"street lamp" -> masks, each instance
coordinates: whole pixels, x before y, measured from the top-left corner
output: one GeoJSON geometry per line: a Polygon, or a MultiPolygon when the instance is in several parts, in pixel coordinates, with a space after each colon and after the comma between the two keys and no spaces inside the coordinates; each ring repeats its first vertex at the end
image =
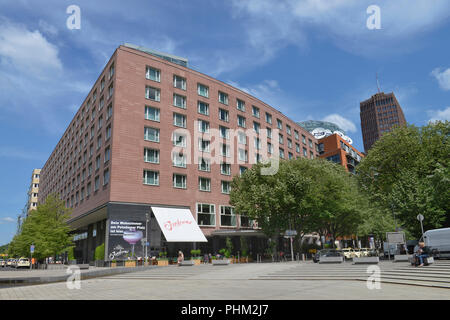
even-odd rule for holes
{"type": "Polygon", "coordinates": [[[150,213],[148,211],[146,214],[146,235],[145,252],[145,260],[148,264],[148,242],[149,244],[148,235],[148,225],[150,213]]]}

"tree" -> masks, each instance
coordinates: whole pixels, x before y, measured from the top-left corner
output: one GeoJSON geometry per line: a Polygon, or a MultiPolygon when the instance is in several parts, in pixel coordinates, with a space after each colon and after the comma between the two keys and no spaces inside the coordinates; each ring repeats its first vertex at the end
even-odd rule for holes
{"type": "Polygon", "coordinates": [[[42,259],[62,253],[68,250],[72,245],[72,238],[70,234],[70,228],[67,222],[71,213],[71,209],[65,208],[64,201],[60,200],[55,193],[47,197],[45,203],[38,205],[36,210],[32,211],[23,223],[21,232],[13,238],[9,250],[10,253],[17,256],[28,256],[31,244],[35,244],[35,250],[33,256],[38,259],[42,259]]]}
{"type": "Polygon", "coordinates": [[[444,226],[445,219],[450,223],[449,217],[446,213],[450,208],[449,168],[450,160],[450,122],[444,122],[438,121],[422,127],[418,127],[411,125],[399,127],[390,132],[385,134],[377,141],[357,168],[357,175],[360,187],[370,199],[372,205],[377,206],[384,212],[394,212],[399,226],[401,225],[415,237],[419,237],[421,233],[419,222],[415,219],[419,213],[425,215],[424,228],[436,228],[444,226]]]}
{"type": "Polygon", "coordinates": [[[264,233],[275,240],[285,229],[295,229],[300,239],[306,232],[317,231],[323,235],[331,234],[333,238],[354,233],[361,218],[362,209],[359,205],[362,196],[359,192],[354,177],[346,172],[344,168],[331,162],[321,159],[312,160],[303,158],[298,160],[281,161],[278,172],[274,175],[261,175],[261,168],[265,164],[257,164],[239,176],[234,177],[230,197],[230,203],[235,206],[236,212],[243,213],[256,220],[264,233]]]}

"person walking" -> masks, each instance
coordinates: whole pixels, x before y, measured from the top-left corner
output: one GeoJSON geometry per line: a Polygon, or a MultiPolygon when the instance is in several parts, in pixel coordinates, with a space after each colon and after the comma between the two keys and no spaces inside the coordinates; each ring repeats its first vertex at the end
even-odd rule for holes
{"type": "Polygon", "coordinates": [[[184,261],[184,255],[182,251],[180,250],[182,249],[179,249],[178,253],[178,257],[177,261],[179,266],[181,262],[184,261]]]}

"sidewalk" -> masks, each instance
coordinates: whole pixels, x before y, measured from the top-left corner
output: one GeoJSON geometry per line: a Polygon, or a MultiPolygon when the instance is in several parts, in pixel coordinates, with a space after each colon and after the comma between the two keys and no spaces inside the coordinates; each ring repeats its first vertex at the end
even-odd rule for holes
{"type": "MultiPolygon", "coordinates": [[[[56,270],[0,270],[0,286],[8,285],[12,286],[17,285],[26,285],[48,283],[66,281],[69,276],[74,273],[68,273],[67,267],[66,269],[56,270]]],[[[140,266],[138,267],[116,267],[112,268],[90,267],[87,269],[80,270],[81,280],[97,277],[141,271],[157,268],[157,266],[140,266]]]]}

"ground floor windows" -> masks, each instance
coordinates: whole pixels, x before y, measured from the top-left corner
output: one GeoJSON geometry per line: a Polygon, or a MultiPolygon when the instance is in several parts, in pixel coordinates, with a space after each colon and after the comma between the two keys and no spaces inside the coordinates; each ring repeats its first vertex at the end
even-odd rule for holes
{"type": "Polygon", "coordinates": [[[198,225],[203,226],[215,226],[215,205],[211,204],[198,203],[197,206],[197,219],[198,225]]]}

